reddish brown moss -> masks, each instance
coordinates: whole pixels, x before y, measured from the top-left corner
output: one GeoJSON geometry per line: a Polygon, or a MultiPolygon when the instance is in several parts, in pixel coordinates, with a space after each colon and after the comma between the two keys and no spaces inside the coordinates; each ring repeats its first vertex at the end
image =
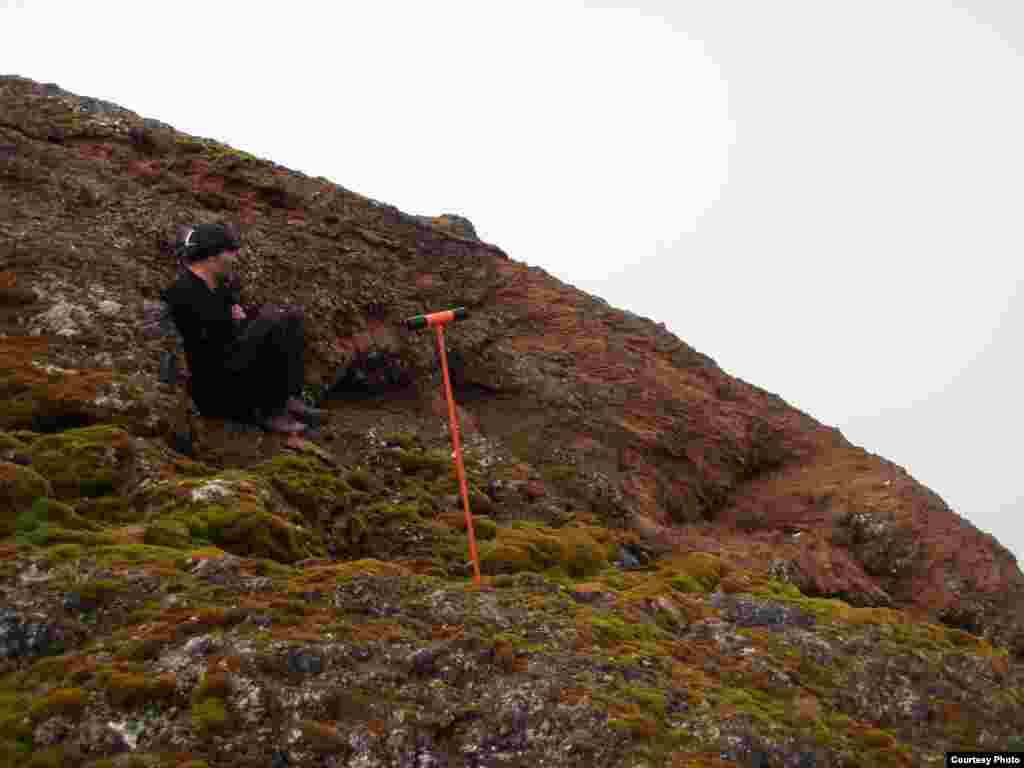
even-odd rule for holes
{"type": "Polygon", "coordinates": [[[168,700],[174,697],[176,690],[176,679],[172,672],[153,678],[141,673],[113,670],[110,675],[106,690],[108,700],[112,706],[129,709],[143,706],[148,703],[168,700]]]}
{"type": "Polygon", "coordinates": [[[54,715],[63,715],[74,716],[79,714],[84,709],[86,702],[86,693],[80,688],[60,688],[50,692],[41,700],[35,702],[31,707],[30,716],[35,720],[41,720],[54,715]]]}

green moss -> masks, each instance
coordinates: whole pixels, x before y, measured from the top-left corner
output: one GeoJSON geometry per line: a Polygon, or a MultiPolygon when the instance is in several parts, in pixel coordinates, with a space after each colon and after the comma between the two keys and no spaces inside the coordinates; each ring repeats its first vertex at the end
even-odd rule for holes
{"type": "Polygon", "coordinates": [[[20,439],[10,432],[0,431],[0,452],[9,451],[24,451],[27,447],[27,443],[20,439]]]}
{"type": "Polygon", "coordinates": [[[661,726],[653,717],[640,715],[634,717],[609,719],[608,727],[615,731],[629,736],[642,743],[648,743],[659,734],[661,726]]]}
{"type": "Polygon", "coordinates": [[[19,514],[15,522],[17,540],[21,543],[42,546],[47,544],[70,543],[93,545],[112,543],[112,537],[98,532],[99,526],[79,516],[71,506],[50,498],[40,497],[35,500],[31,507],[19,514]]]}
{"type": "Polygon", "coordinates": [[[305,740],[316,753],[333,753],[344,752],[348,747],[348,740],[339,730],[327,724],[309,720],[299,720],[298,727],[305,740]]]}
{"type": "Polygon", "coordinates": [[[100,547],[92,553],[100,564],[108,567],[123,564],[130,564],[145,563],[153,565],[171,565],[181,558],[182,553],[178,550],[164,547],[142,544],[118,544],[100,547]]]}
{"type": "Polygon", "coordinates": [[[107,698],[114,707],[136,708],[152,702],[163,701],[173,698],[176,691],[175,678],[171,673],[154,678],[142,672],[137,673],[128,671],[112,670],[106,676],[106,688],[107,698]]]}
{"type": "Polygon", "coordinates": [[[669,579],[669,583],[674,589],[686,593],[702,593],[705,591],[701,584],[693,577],[687,574],[683,574],[669,579]]]}
{"type": "Polygon", "coordinates": [[[142,515],[135,507],[129,498],[116,495],[96,498],[85,498],[77,500],[75,504],[76,512],[83,518],[101,523],[116,524],[132,523],[138,521],[142,515]]]}
{"type": "Polygon", "coordinates": [[[970,647],[979,645],[979,639],[975,636],[967,632],[955,628],[951,628],[946,631],[947,640],[955,647],[970,647]]]}
{"type": "Polygon", "coordinates": [[[245,497],[233,499],[225,505],[216,504],[202,505],[195,509],[181,508],[154,520],[146,530],[146,543],[176,544],[183,547],[191,541],[209,541],[226,551],[242,557],[263,557],[285,562],[291,562],[323,554],[323,548],[318,537],[308,528],[298,526],[266,511],[260,503],[245,497]],[[185,540],[183,530],[187,532],[189,542],[185,540]]]}
{"type": "Polygon", "coordinates": [[[233,158],[242,163],[256,163],[263,162],[260,158],[245,151],[237,149],[216,140],[204,138],[190,137],[179,140],[179,144],[189,147],[194,151],[200,152],[212,162],[217,163],[233,158]]]}
{"type": "Polygon", "coordinates": [[[107,579],[92,579],[76,585],[75,589],[81,596],[84,601],[96,604],[106,604],[112,601],[119,591],[121,591],[125,585],[120,582],[107,579]]]}
{"type": "Polygon", "coordinates": [[[571,465],[554,465],[544,467],[542,473],[545,479],[556,485],[561,485],[576,478],[578,474],[577,468],[571,465]]]}
{"type": "Polygon", "coordinates": [[[451,462],[450,456],[439,451],[429,452],[398,450],[397,455],[399,465],[404,472],[411,473],[417,473],[429,476],[447,475],[451,462]]]}
{"type": "Polygon", "coordinates": [[[34,503],[38,498],[52,496],[52,489],[49,481],[38,472],[33,469],[8,462],[0,461],[0,539],[16,532],[19,517],[33,508],[34,503]]]}
{"type": "Polygon", "coordinates": [[[88,478],[80,480],[78,496],[89,498],[108,496],[114,492],[115,488],[113,481],[108,477],[100,478],[88,478]]]}
{"type": "Polygon", "coordinates": [[[190,548],[193,543],[192,537],[188,528],[184,523],[174,519],[159,519],[146,527],[143,539],[146,544],[182,549],[190,548]]]}
{"type": "Polygon", "coordinates": [[[511,454],[522,460],[529,461],[534,455],[537,452],[535,446],[542,438],[535,429],[523,429],[511,435],[507,436],[504,440],[506,446],[511,454]]]}
{"type": "Polygon", "coordinates": [[[468,493],[471,513],[475,515],[492,516],[496,513],[496,507],[490,498],[475,488],[471,488],[468,493]]]}
{"type": "Polygon", "coordinates": [[[637,702],[642,708],[652,715],[660,719],[664,717],[667,709],[667,697],[665,693],[657,689],[635,686],[628,686],[623,689],[623,693],[631,699],[637,702]]]}
{"type": "Polygon", "coordinates": [[[230,724],[230,720],[224,699],[219,698],[205,698],[192,706],[192,721],[195,729],[200,736],[207,736],[224,732],[230,724]]]}
{"type": "Polygon", "coordinates": [[[27,446],[32,444],[43,435],[42,434],[31,430],[21,429],[15,429],[4,433],[9,437],[14,439],[27,446]]]}
{"type": "Polygon", "coordinates": [[[73,653],[67,653],[61,655],[42,658],[37,660],[8,681],[12,688],[20,690],[34,690],[40,687],[79,687],[90,679],[97,666],[92,655],[73,653]]]}
{"type": "Polygon", "coordinates": [[[339,517],[331,529],[331,539],[338,556],[344,558],[374,558],[401,562],[418,561],[424,564],[432,564],[437,575],[443,575],[468,560],[468,547],[465,536],[445,525],[430,518],[432,512],[419,501],[405,501],[396,503],[388,501],[376,501],[358,507],[339,517]]]}
{"type": "Polygon", "coordinates": [[[637,641],[651,640],[657,638],[657,630],[648,625],[629,622],[618,616],[607,614],[601,614],[587,610],[577,616],[578,624],[583,624],[598,645],[605,647],[611,647],[637,641]]]}
{"type": "Polygon", "coordinates": [[[290,576],[294,571],[293,567],[265,558],[257,560],[254,564],[255,573],[260,576],[267,576],[275,578],[284,578],[290,576]]]}
{"type": "Polygon", "coordinates": [[[80,688],[60,688],[50,692],[44,697],[35,701],[29,711],[29,716],[35,721],[39,721],[51,716],[61,714],[72,716],[79,714],[84,708],[86,701],[85,692],[80,688]]]}
{"type": "Polygon", "coordinates": [[[422,442],[415,433],[407,431],[391,431],[382,435],[380,439],[386,445],[390,447],[398,447],[406,451],[422,451],[422,442]]]}
{"type": "Polygon", "coordinates": [[[0,737],[6,736],[15,737],[18,733],[13,729],[20,713],[24,711],[29,705],[30,699],[10,690],[0,690],[0,737]]]}
{"type": "Polygon", "coordinates": [[[720,582],[723,574],[723,567],[719,558],[712,554],[701,552],[695,552],[674,560],[664,566],[663,571],[671,574],[668,578],[668,584],[676,590],[687,593],[706,593],[714,591],[720,582]]]}
{"type": "Polygon", "coordinates": [[[542,572],[553,569],[573,578],[582,578],[598,572],[607,565],[607,548],[598,542],[587,527],[571,525],[556,529],[530,522],[517,522],[510,526],[498,528],[495,540],[483,543],[480,549],[481,565],[483,571],[488,574],[514,573],[525,571],[542,572]]]}
{"type": "Polygon", "coordinates": [[[226,699],[230,693],[231,687],[229,677],[225,670],[208,671],[203,676],[199,684],[192,694],[192,701],[194,706],[207,699],[226,699]]]}
{"type": "Polygon", "coordinates": [[[498,526],[494,521],[487,518],[474,516],[473,523],[475,537],[479,540],[492,540],[496,538],[498,530],[498,526]]]}
{"type": "Polygon", "coordinates": [[[397,564],[374,559],[361,559],[358,560],[318,567],[308,568],[297,573],[288,588],[290,592],[307,592],[315,586],[324,589],[330,589],[342,583],[361,577],[398,577],[411,575],[408,570],[397,564]]]}
{"type": "MultiPolygon", "coordinates": [[[[800,600],[803,596],[796,586],[789,583],[776,580],[769,580],[750,590],[751,594],[778,599],[800,600]]],[[[826,603],[836,603],[840,601],[831,600],[826,603]]]]}
{"type": "Polygon", "coordinates": [[[49,479],[53,487],[53,495],[62,500],[108,495],[121,486],[130,472],[130,460],[134,453],[131,437],[123,428],[106,423],[44,436],[34,442],[30,449],[33,468],[49,479]]]}
{"type": "Polygon", "coordinates": [[[55,746],[33,751],[25,764],[26,768],[62,768],[68,764],[65,748],[61,746],[55,746]]]}
{"type": "Polygon", "coordinates": [[[333,516],[336,508],[344,505],[353,489],[346,481],[339,478],[317,458],[287,454],[281,454],[255,468],[254,472],[267,478],[289,503],[299,509],[310,523],[327,525],[333,516]]]}
{"type": "Polygon", "coordinates": [[[371,474],[362,468],[358,468],[350,472],[346,479],[349,486],[362,492],[372,492],[376,490],[378,485],[371,474]]]}
{"type": "Polygon", "coordinates": [[[735,707],[739,710],[749,715],[767,727],[775,727],[786,718],[787,714],[791,709],[786,701],[778,701],[766,692],[755,688],[731,688],[727,687],[720,691],[720,703],[735,707]]]}
{"type": "Polygon", "coordinates": [[[99,530],[99,526],[79,516],[71,506],[56,500],[44,497],[40,497],[34,501],[31,508],[21,513],[16,520],[16,529],[19,534],[28,533],[47,523],[57,525],[65,529],[94,531],[99,530]]]}
{"type": "Polygon", "coordinates": [[[70,544],[60,544],[49,547],[44,550],[43,556],[48,566],[58,565],[57,564],[75,561],[82,556],[83,548],[81,544],[68,543],[70,544]]]}

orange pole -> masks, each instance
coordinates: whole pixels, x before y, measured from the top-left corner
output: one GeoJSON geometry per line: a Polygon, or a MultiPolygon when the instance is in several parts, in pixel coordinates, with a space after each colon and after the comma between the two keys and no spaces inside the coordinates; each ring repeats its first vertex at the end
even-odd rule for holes
{"type": "Polygon", "coordinates": [[[467,486],[462,456],[455,407],[450,382],[445,349],[443,331],[444,322],[432,323],[436,329],[439,353],[442,365],[451,431],[455,452],[457,474],[463,501],[471,555],[474,568],[474,580],[476,584],[481,585],[479,562],[472,517],[469,506],[467,486]]]}

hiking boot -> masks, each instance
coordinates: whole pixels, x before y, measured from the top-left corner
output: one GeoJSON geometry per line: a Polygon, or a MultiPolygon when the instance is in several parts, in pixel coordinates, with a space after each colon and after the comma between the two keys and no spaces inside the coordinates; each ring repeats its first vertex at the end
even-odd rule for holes
{"type": "Polygon", "coordinates": [[[272,432],[287,433],[297,433],[306,430],[306,425],[290,417],[286,412],[282,411],[277,413],[264,421],[262,425],[272,432]]]}
{"type": "Polygon", "coordinates": [[[302,399],[295,397],[289,397],[285,405],[286,410],[293,416],[298,417],[304,414],[321,415],[323,410],[308,406],[302,399]]]}
{"type": "Polygon", "coordinates": [[[286,404],[286,409],[289,415],[304,422],[306,425],[312,428],[317,428],[322,424],[323,418],[323,411],[319,409],[308,407],[302,400],[295,397],[290,397],[286,404]]]}

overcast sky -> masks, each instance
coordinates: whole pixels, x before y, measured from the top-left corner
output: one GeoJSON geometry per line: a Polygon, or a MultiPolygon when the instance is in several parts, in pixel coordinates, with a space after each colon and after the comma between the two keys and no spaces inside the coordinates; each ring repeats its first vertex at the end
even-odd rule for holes
{"type": "Polygon", "coordinates": [[[512,2],[218,3],[70,3],[0,0],[0,70],[111,101],[192,134],[213,138],[418,214],[460,213],[471,219],[483,239],[589,293],[661,323],[737,377],[773,392],[868,450],[893,460],[1019,556],[1024,554],[1024,492],[1021,481],[1024,213],[1024,4],[1018,0],[810,0],[624,3],[512,2]]]}

